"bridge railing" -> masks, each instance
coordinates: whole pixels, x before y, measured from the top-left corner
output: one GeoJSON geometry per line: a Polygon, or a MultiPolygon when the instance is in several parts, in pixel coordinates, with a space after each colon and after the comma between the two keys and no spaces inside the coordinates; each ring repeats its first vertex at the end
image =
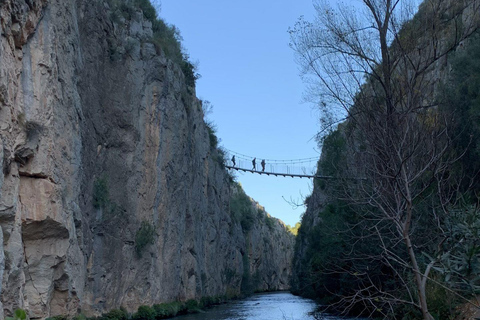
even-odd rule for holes
{"type": "Polygon", "coordinates": [[[266,173],[277,174],[313,176],[316,172],[316,161],[302,162],[269,162],[265,161],[265,167],[263,168],[261,163],[263,159],[256,159],[255,164],[255,168],[251,159],[244,159],[236,157],[234,164],[232,161],[230,156],[226,164],[227,166],[233,169],[237,169],[260,173],[266,173]]]}

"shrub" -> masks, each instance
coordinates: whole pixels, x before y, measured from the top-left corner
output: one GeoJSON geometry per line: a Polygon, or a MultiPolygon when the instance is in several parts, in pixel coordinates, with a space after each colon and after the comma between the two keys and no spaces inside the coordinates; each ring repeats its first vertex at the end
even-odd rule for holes
{"type": "Polygon", "coordinates": [[[97,209],[103,209],[103,218],[115,216],[124,216],[125,210],[110,199],[108,188],[107,179],[104,177],[96,179],[94,183],[93,194],[93,206],[97,209]]]}
{"type": "Polygon", "coordinates": [[[149,306],[140,306],[137,311],[132,317],[133,320],[155,320],[156,314],[155,309],[149,306]]]}
{"type": "Polygon", "coordinates": [[[185,82],[187,86],[194,86],[196,81],[199,77],[196,66],[189,60],[189,56],[182,49],[181,42],[182,38],[178,29],[173,25],[166,24],[163,20],[158,17],[158,13],[156,9],[149,0],[134,0],[133,3],[123,0],[109,0],[111,11],[110,19],[119,24],[121,15],[128,20],[133,18],[135,11],[135,7],[141,10],[145,19],[152,23],[153,36],[151,41],[156,47],[164,52],[166,56],[180,67],[185,77],[185,82]]]}
{"type": "Polygon", "coordinates": [[[202,297],[199,304],[200,308],[206,308],[210,306],[215,304],[215,297],[202,297]]]}
{"type": "Polygon", "coordinates": [[[104,208],[108,205],[109,201],[109,194],[108,189],[107,182],[106,178],[100,178],[96,180],[95,180],[94,184],[93,195],[93,204],[95,208],[104,208]]]}
{"type": "Polygon", "coordinates": [[[266,215],[265,216],[265,222],[267,226],[270,230],[273,230],[275,226],[275,219],[266,215]]]}
{"type": "Polygon", "coordinates": [[[153,244],[154,240],[155,231],[154,227],[151,223],[146,221],[142,221],[141,226],[137,232],[135,238],[135,249],[138,256],[140,258],[145,247],[149,244],[153,244]]]}
{"type": "Polygon", "coordinates": [[[141,9],[145,18],[150,21],[154,26],[157,19],[157,12],[155,8],[151,3],[149,0],[135,0],[134,4],[139,8],[141,9]]]}
{"type": "Polygon", "coordinates": [[[21,309],[16,309],[14,313],[13,317],[6,317],[5,320],[24,320],[28,319],[27,315],[25,310],[21,309]]]}
{"type": "Polygon", "coordinates": [[[206,308],[223,303],[228,299],[224,296],[210,296],[208,297],[202,297],[199,304],[200,308],[206,308]]]}
{"type": "Polygon", "coordinates": [[[187,312],[191,313],[193,312],[197,312],[199,309],[199,304],[196,300],[192,299],[191,299],[185,302],[187,303],[185,305],[187,312]]]}
{"type": "Polygon", "coordinates": [[[180,313],[186,309],[184,305],[180,302],[170,302],[172,303],[167,303],[157,304],[153,306],[156,315],[156,319],[162,319],[171,317],[175,316],[180,313]]]}
{"type": "Polygon", "coordinates": [[[166,306],[166,304],[157,304],[153,305],[153,307],[154,310],[156,315],[156,319],[162,319],[166,317],[170,316],[170,311],[166,306]]]}
{"type": "Polygon", "coordinates": [[[217,149],[218,145],[218,139],[216,135],[216,127],[210,122],[208,122],[204,123],[206,124],[207,130],[209,134],[210,148],[213,149],[217,149]]]}
{"type": "Polygon", "coordinates": [[[129,319],[129,315],[128,314],[125,310],[121,309],[114,309],[104,314],[100,317],[96,319],[99,320],[125,320],[129,319]]]}
{"type": "Polygon", "coordinates": [[[300,228],[301,224],[300,222],[297,222],[294,227],[293,227],[289,225],[285,226],[287,227],[287,231],[288,231],[294,235],[297,236],[298,232],[300,228]]]}
{"type": "Polygon", "coordinates": [[[125,19],[130,19],[134,16],[135,12],[135,9],[130,3],[126,2],[122,2],[119,7],[119,9],[122,15],[125,19]]]}
{"type": "Polygon", "coordinates": [[[196,66],[192,63],[189,60],[188,55],[184,54],[183,55],[182,63],[180,65],[183,73],[185,77],[185,79],[187,86],[191,86],[191,87],[195,86],[195,81],[199,78],[199,74],[196,71],[196,66]]]}

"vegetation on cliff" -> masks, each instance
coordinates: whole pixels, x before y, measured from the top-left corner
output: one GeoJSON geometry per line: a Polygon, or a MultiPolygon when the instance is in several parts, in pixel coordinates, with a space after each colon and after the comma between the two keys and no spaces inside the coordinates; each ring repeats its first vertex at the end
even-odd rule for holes
{"type": "Polygon", "coordinates": [[[317,173],[337,177],[331,181],[316,181],[314,193],[306,200],[308,209],[303,219],[296,244],[295,289],[297,293],[322,298],[336,310],[390,319],[449,319],[455,316],[455,304],[468,302],[480,289],[477,266],[480,261],[480,248],[477,239],[479,221],[478,200],[478,174],[480,167],[472,160],[477,158],[479,77],[477,48],[478,8],[475,2],[431,1],[423,3],[416,14],[406,1],[389,1],[381,2],[365,0],[366,17],[359,17],[344,7],[338,11],[321,5],[317,5],[318,25],[301,20],[292,31],[292,45],[310,83],[311,95],[323,112],[324,131],[318,137],[323,147],[317,173]]]}
{"type": "MultiPolygon", "coordinates": [[[[180,67],[185,77],[186,84],[191,87],[194,87],[196,81],[200,76],[197,72],[195,64],[191,62],[188,54],[181,44],[182,38],[179,29],[172,25],[167,23],[159,17],[159,5],[154,6],[150,0],[106,0],[109,4],[111,12],[110,16],[111,20],[121,26],[122,21],[135,19],[135,14],[137,10],[141,10],[145,19],[151,22],[153,35],[150,39],[144,40],[153,43],[159,52],[163,52],[166,56],[180,67]]],[[[118,59],[120,52],[116,44],[111,44],[111,56],[112,60],[118,59]]],[[[125,46],[124,51],[128,52],[134,44],[127,42],[125,46]]],[[[110,39],[111,43],[114,40],[110,39]]]]}

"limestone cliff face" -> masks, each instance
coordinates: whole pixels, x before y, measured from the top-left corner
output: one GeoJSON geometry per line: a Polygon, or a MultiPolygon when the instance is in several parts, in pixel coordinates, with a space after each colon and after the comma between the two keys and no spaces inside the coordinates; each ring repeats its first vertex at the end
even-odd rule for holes
{"type": "Polygon", "coordinates": [[[230,184],[228,176],[213,154],[199,101],[195,97],[194,88],[186,86],[182,70],[156,50],[149,40],[152,34],[151,23],[145,20],[141,11],[134,12],[132,21],[111,22],[108,4],[101,0],[5,0],[0,3],[0,168],[0,244],[0,288],[1,298],[0,319],[19,307],[26,309],[32,319],[62,314],[97,314],[121,306],[132,312],[140,305],[150,305],[161,302],[240,293],[245,257],[249,254],[251,274],[256,273],[261,281],[257,289],[287,289],[293,239],[278,222],[273,228],[255,226],[247,233],[229,214],[230,184]]]}
{"type": "Polygon", "coordinates": [[[247,247],[249,258],[249,263],[250,273],[254,286],[254,290],[261,291],[288,290],[290,287],[290,280],[292,273],[292,263],[294,248],[294,236],[291,234],[285,234],[285,226],[278,219],[273,219],[270,225],[266,225],[261,223],[256,223],[253,229],[247,237],[248,244],[247,247]]]}

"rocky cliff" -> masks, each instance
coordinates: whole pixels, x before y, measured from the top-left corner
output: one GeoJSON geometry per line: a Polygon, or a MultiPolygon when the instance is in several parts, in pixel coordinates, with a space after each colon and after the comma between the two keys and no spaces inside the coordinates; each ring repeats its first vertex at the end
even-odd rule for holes
{"type": "Polygon", "coordinates": [[[33,320],[54,315],[98,314],[121,306],[132,312],[140,305],[240,293],[243,281],[251,274],[260,280],[254,289],[287,289],[293,239],[279,222],[272,226],[255,225],[247,231],[230,214],[231,181],[210,141],[201,106],[192,86],[187,85],[182,70],[152,43],[152,25],[139,10],[130,11],[131,19],[112,19],[111,3],[101,0],[6,0],[0,2],[0,166],[0,241],[0,290],[5,316],[18,307],[26,309],[33,320]]]}

